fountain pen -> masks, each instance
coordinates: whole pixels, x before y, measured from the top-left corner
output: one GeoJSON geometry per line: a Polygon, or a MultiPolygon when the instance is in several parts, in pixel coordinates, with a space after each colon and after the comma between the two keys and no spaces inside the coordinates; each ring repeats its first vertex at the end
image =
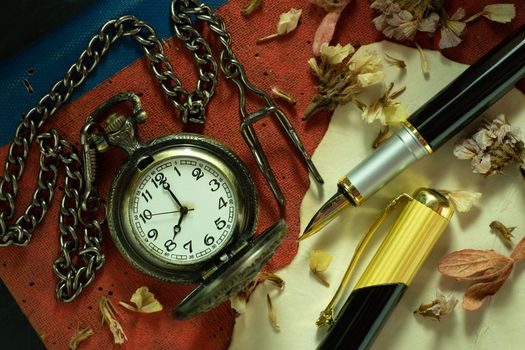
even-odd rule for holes
{"type": "Polygon", "coordinates": [[[433,152],[467,125],[510,90],[525,74],[525,24],[494,48],[412,114],[401,126],[397,132],[371,155],[340,179],[337,186],[338,190],[318,211],[311,220],[299,240],[312,236],[332,220],[344,209],[349,206],[358,206],[415,161],[433,152]]]}

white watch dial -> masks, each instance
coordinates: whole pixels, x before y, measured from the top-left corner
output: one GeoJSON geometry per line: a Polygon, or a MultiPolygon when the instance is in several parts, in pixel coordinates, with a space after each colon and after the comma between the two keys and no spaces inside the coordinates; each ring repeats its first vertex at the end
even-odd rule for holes
{"type": "Polygon", "coordinates": [[[237,220],[237,196],[229,179],[216,165],[200,158],[189,156],[176,156],[159,161],[147,167],[140,176],[132,192],[129,215],[133,230],[139,242],[150,253],[168,263],[183,265],[197,263],[208,259],[220,251],[231,240],[237,220]]]}

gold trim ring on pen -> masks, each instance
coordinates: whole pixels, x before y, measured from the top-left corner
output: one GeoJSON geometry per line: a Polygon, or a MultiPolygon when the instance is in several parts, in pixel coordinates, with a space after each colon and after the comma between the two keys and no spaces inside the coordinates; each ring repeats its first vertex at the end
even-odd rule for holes
{"type": "Polygon", "coordinates": [[[425,149],[428,153],[428,154],[432,154],[433,150],[432,149],[428,143],[414,126],[407,120],[406,120],[402,122],[405,127],[415,136],[418,141],[425,149]]]}
{"type": "Polygon", "coordinates": [[[364,198],[357,188],[352,184],[348,177],[344,176],[339,180],[338,185],[341,190],[343,190],[345,195],[350,197],[357,207],[358,206],[364,201],[364,198]]]}

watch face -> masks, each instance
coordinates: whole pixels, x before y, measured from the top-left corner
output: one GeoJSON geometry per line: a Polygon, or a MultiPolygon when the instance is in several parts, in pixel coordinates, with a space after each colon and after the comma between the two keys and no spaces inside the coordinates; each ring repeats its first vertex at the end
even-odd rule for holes
{"type": "Polygon", "coordinates": [[[257,197],[254,183],[246,167],[238,157],[218,142],[201,135],[181,133],[158,138],[139,147],[122,166],[113,181],[108,199],[107,218],[110,233],[118,249],[129,262],[140,270],[156,278],[177,283],[192,283],[200,280],[230,258],[236,246],[246,241],[255,231],[257,220],[257,197]]]}
{"type": "Polygon", "coordinates": [[[166,262],[184,265],[197,263],[208,259],[218,253],[231,239],[237,218],[237,203],[236,190],[222,164],[213,159],[205,159],[201,153],[192,156],[186,155],[172,156],[159,161],[155,160],[142,171],[131,190],[129,213],[132,228],[138,240],[147,251],[166,262]]]}

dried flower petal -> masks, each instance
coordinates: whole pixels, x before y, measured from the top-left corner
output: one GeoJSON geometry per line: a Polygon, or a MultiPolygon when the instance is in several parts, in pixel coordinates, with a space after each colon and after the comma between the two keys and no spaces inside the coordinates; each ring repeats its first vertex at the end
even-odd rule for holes
{"type": "Polygon", "coordinates": [[[420,45],[417,43],[415,43],[415,45],[418,51],[420,58],[421,68],[424,75],[425,75],[429,74],[429,70],[428,61],[424,52],[420,45]]]}
{"type": "Polygon", "coordinates": [[[394,56],[387,52],[384,53],[385,56],[385,60],[390,64],[396,66],[401,69],[406,69],[406,64],[404,60],[394,57],[394,56]]]}
{"type": "Polygon", "coordinates": [[[263,1],[261,0],[250,0],[250,1],[242,10],[241,8],[241,13],[246,16],[250,15],[252,13],[256,10],[261,7],[263,1]]]}
{"type": "Polygon", "coordinates": [[[302,13],[302,9],[297,9],[293,8],[286,12],[281,14],[279,22],[277,28],[277,34],[281,35],[289,33],[294,30],[295,30],[297,26],[302,13]]]}
{"type": "Polygon", "coordinates": [[[506,23],[510,22],[516,15],[515,4],[492,4],[484,7],[482,12],[482,16],[492,21],[502,23],[506,23]]]}
{"type": "Polygon", "coordinates": [[[424,317],[439,321],[441,320],[441,318],[453,312],[457,303],[457,299],[452,295],[448,297],[443,294],[439,289],[436,293],[436,299],[430,303],[426,304],[421,304],[418,309],[413,312],[416,314],[418,314],[424,317]]]}
{"type": "Polygon", "coordinates": [[[510,255],[510,256],[514,261],[516,263],[522,260],[525,260],[525,237],[520,240],[520,241],[514,248],[510,255]]]}
{"type": "Polygon", "coordinates": [[[441,36],[439,46],[441,49],[453,47],[458,45],[461,41],[460,35],[462,34],[466,27],[466,23],[460,20],[464,17],[465,13],[463,8],[458,8],[458,10],[448,19],[444,21],[441,31],[441,36]]]}
{"type": "Polygon", "coordinates": [[[380,130],[373,143],[372,148],[376,149],[386,141],[392,136],[392,131],[391,133],[390,129],[388,125],[387,126],[381,127],[380,130]]]}
{"type": "Polygon", "coordinates": [[[351,0],[311,0],[309,1],[322,8],[328,12],[322,20],[314,35],[313,50],[315,56],[319,56],[322,45],[329,44],[333,37],[337,23],[343,10],[350,1],[351,0]]]}
{"type": "Polygon", "coordinates": [[[507,123],[504,115],[500,115],[491,122],[485,125],[474,134],[471,138],[464,140],[454,148],[454,154],[461,159],[470,159],[473,172],[485,175],[490,175],[502,172],[503,168],[512,161],[522,164],[525,157],[525,145],[523,141],[519,139],[519,129],[514,127],[507,123]]]}
{"type": "Polygon", "coordinates": [[[287,12],[281,14],[277,27],[276,33],[267,36],[259,39],[255,42],[258,44],[263,42],[269,40],[276,38],[276,37],[284,35],[291,32],[296,29],[297,26],[302,13],[302,9],[296,9],[292,8],[287,12]]]}
{"type": "Polygon", "coordinates": [[[99,299],[99,308],[102,315],[102,324],[107,323],[110,330],[113,335],[115,344],[123,344],[127,339],[122,327],[119,322],[115,319],[115,315],[117,312],[110,300],[103,296],[99,299]]]}
{"type": "Polygon", "coordinates": [[[482,305],[486,299],[488,297],[495,294],[503,285],[510,274],[512,270],[513,265],[511,264],[504,269],[496,279],[486,282],[477,283],[468,288],[465,294],[462,303],[463,310],[472,311],[479,309],[482,305]]]}
{"type": "Polygon", "coordinates": [[[489,225],[490,228],[492,232],[496,233],[506,244],[511,244],[513,236],[512,233],[516,227],[507,227],[502,223],[498,221],[492,221],[489,225]]]}
{"type": "Polygon", "coordinates": [[[75,334],[70,340],[69,344],[69,349],[74,350],[76,350],[79,344],[94,334],[94,332],[91,328],[87,328],[81,329],[77,328],[75,334]]]}
{"type": "Polygon", "coordinates": [[[328,268],[332,261],[333,257],[333,256],[326,252],[319,250],[311,250],[310,255],[309,266],[312,271],[323,272],[328,268]]]}
{"type": "Polygon", "coordinates": [[[461,190],[452,191],[440,190],[440,192],[446,196],[453,204],[455,208],[458,212],[466,212],[470,211],[473,206],[477,204],[482,195],[481,193],[477,192],[473,192],[461,190]]]}
{"type": "Polygon", "coordinates": [[[159,301],[155,298],[154,294],[149,291],[148,287],[143,286],[137,289],[132,296],[130,300],[132,302],[136,305],[136,307],[126,303],[122,301],[119,302],[120,305],[132,311],[144,313],[152,313],[161,311],[163,308],[159,301]]]}
{"type": "Polygon", "coordinates": [[[363,110],[362,117],[367,123],[371,123],[376,120],[380,121],[382,125],[397,125],[408,118],[408,114],[400,102],[395,99],[398,96],[405,90],[405,86],[396,91],[392,91],[394,85],[392,82],[385,90],[382,96],[377,100],[366,106],[363,110]]]}
{"type": "Polygon", "coordinates": [[[275,96],[283,100],[292,105],[296,105],[297,102],[295,98],[294,98],[286,92],[276,87],[272,87],[271,90],[274,96],[275,96]]]}
{"type": "Polygon", "coordinates": [[[329,286],[329,283],[326,278],[322,273],[328,268],[331,263],[333,256],[326,252],[319,250],[312,250],[310,253],[309,267],[312,272],[317,279],[326,286],[329,286]]]}
{"type": "Polygon", "coordinates": [[[485,281],[494,279],[509,267],[513,265],[513,260],[508,257],[491,250],[483,250],[466,249],[453,252],[442,258],[438,265],[439,272],[446,276],[454,278],[460,281],[470,280],[471,281],[485,281]]]}
{"type": "Polygon", "coordinates": [[[340,64],[346,58],[355,51],[355,50],[351,44],[349,44],[342,46],[339,43],[335,46],[331,46],[325,43],[321,46],[320,51],[321,59],[325,62],[332,65],[340,64]]]}
{"type": "Polygon", "coordinates": [[[274,329],[278,332],[280,332],[281,329],[277,319],[277,316],[270,297],[268,293],[267,295],[267,299],[268,313],[270,322],[274,329]]]}

